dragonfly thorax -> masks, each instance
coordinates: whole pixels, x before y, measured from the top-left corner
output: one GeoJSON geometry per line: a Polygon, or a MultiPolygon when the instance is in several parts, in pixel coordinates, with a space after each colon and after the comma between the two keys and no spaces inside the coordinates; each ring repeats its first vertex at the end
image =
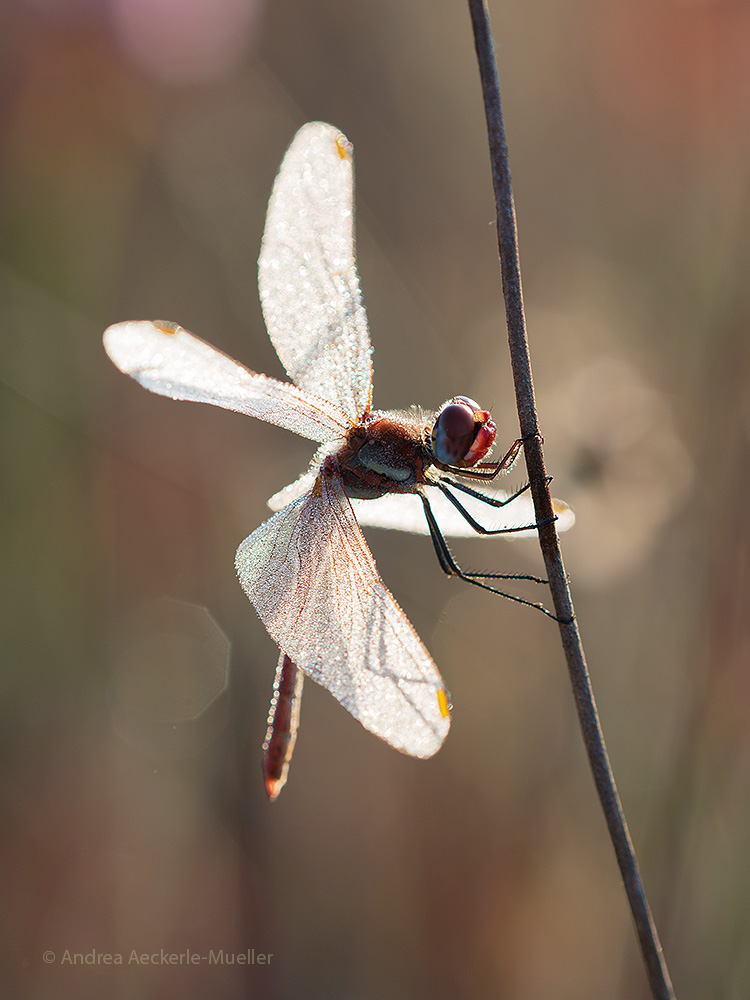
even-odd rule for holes
{"type": "Polygon", "coordinates": [[[350,433],[343,447],[334,455],[346,492],[351,498],[372,499],[394,492],[413,492],[418,484],[424,481],[425,462],[430,462],[430,455],[424,443],[424,429],[419,423],[405,419],[400,415],[374,414],[367,422],[350,433]]]}

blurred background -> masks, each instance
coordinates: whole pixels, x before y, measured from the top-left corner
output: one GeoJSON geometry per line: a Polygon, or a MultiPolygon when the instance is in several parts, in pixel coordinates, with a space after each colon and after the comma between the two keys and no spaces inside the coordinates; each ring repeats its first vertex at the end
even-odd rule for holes
{"type": "MultiPolygon", "coordinates": [[[[308,683],[290,781],[275,805],[266,803],[259,758],[277,653],[234,578],[235,546],[268,515],[265,499],[305,469],[313,447],[293,434],[229,413],[152,396],[114,370],[100,346],[103,328],[121,319],[175,320],[259,372],[284,377],[262,325],[255,266],[272,179],[295,130],[308,119],[334,122],[356,145],[358,261],[374,342],[376,406],[437,405],[460,392],[493,409],[503,450],[517,434],[506,344],[482,103],[466,5],[446,0],[353,4],[337,0],[6,0],[0,12],[0,504],[2,995],[7,997],[438,998],[634,998],[648,995],[629,913],[586,763],[555,627],[536,612],[443,578],[427,539],[367,531],[381,574],[432,652],[454,697],[454,726],[442,751],[428,763],[405,758],[364,731],[326,692],[308,683]],[[266,964],[165,966],[159,952],[273,955],[266,964]],[[106,953],[124,955],[123,967],[90,964],[106,953]]],[[[491,4],[509,136],[538,407],[555,492],[578,512],[563,548],[611,758],[679,997],[750,995],[750,670],[749,562],[750,326],[750,6],[735,0],[511,0],[491,4]]],[[[531,573],[541,566],[534,541],[457,542],[457,556],[469,567],[531,573]]]]}

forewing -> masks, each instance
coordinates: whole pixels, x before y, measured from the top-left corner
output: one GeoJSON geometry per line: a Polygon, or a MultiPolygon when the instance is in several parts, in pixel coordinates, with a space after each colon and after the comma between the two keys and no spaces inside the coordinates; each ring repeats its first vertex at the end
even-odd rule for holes
{"type": "Polygon", "coordinates": [[[378,575],[374,561],[338,479],[322,476],[309,494],[294,501],[262,525],[239,546],[235,563],[241,583],[273,639],[306,674],[327,688],[363,726],[403,752],[418,757],[429,757],[438,750],[449,730],[448,698],[437,668],[409,621],[378,575]]]}
{"type": "MultiPolygon", "coordinates": [[[[373,500],[351,500],[357,519],[361,525],[401,530],[413,533],[427,535],[429,531],[421,499],[415,494],[398,494],[392,493],[373,500]]],[[[524,494],[503,507],[493,507],[459,491],[454,491],[454,495],[476,520],[489,529],[522,527],[535,524],[534,508],[530,497],[524,494]]],[[[441,531],[445,537],[496,537],[479,535],[453,504],[436,487],[426,487],[426,494],[441,531]]],[[[557,531],[565,531],[575,522],[575,516],[569,506],[562,501],[554,500],[553,504],[557,517],[557,531]]],[[[536,533],[536,528],[530,530],[508,533],[507,538],[533,537],[536,533]]],[[[501,491],[484,490],[488,496],[502,500],[508,496],[501,491]]]]}
{"type": "Polygon", "coordinates": [[[337,404],[355,421],[369,409],[372,378],[370,337],[355,264],[353,213],[353,170],[351,146],[343,135],[330,125],[315,121],[300,128],[284,158],[272,190],[259,260],[259,290],[268,333],[287,372],[295,384],[337,404]]]}
{"type": "Polygon", "coordinates": [[[250,371],[215,348],[175,324],[145,321],[118,323],[104,331],[104,346],[114,365],[151,391],[175,399],[203,402],[244,413],[277,425],[318,442],[330,442],[342,437],[351,426],[351,421],[338,406],[293,385],[250,371]]]}

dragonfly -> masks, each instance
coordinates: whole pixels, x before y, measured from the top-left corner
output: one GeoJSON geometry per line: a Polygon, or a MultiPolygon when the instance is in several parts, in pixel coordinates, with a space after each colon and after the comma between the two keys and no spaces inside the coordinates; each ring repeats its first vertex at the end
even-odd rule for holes
{"type": "MultiPolygon", "coordinates": [[[[537,528],[526,487],[509,496],[491,485],[497,475],[510,469],[523,443],[517,439],[499,461],[487,461],[497,430],[490,412],[465,395],[452,397],[438,410],[381,411],[372,407],[372,348],[355,259],[352,145],[338,129],[317,121],[300,128],[282,162],[270,199],[258,265],[260,297],[268,334],[291,381],[282,381],[250,370],[175,323],[158,321],[121,322],[106,329],[103,345],[114,364],[148,390],[178,400],[204,402],[249,415],[287,429],[320,444],[307,472],[268,500],[274,514],[240,544],[235,559],[239,582],[280,652],[262,757],[266,792],[273,801],[285,783],[296,736],[304,675],[321,684],[367,729],[398,750],[418,758],[430,758],[444,742],[451,723],[451,698],[431,655],[380,576],[360,525],[400,529],[430,536],[443,572],[526,604],[533,603],[498,589],[498,581],[538,577],[464,571],[457,563],[445,538],[532,533],[537,528]],[[494,521],[488,528],[481,521],[489,511],[494,521]]],[[[558,530],[569,528],[575,517],[566,503],[554,501],[558,530]]]]}

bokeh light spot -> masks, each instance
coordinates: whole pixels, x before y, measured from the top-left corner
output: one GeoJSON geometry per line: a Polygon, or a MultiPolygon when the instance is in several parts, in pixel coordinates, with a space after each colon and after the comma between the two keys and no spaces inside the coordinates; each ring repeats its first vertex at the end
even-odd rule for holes
{"type": "Polygon", "coordinates": [[[170,84],[181,85],[201,82],[222,76],[238,64],[253,36],[263,5],[261,0],[112,0],[112,11],[122,44],[138,63],[152,75],[170,84]]]}
{"type": "Polygon", "coordinates": [[[166,757],[183,756],[203,749],[225,725],[224,695],[228,682],[230,644],[206,609],[180,601],[166,598],[155,602],[141,613],[133,630],[134,638],[125,648],[116,665],[112,687],[116,724],[121,737],[147,752],[166,757]]]}

